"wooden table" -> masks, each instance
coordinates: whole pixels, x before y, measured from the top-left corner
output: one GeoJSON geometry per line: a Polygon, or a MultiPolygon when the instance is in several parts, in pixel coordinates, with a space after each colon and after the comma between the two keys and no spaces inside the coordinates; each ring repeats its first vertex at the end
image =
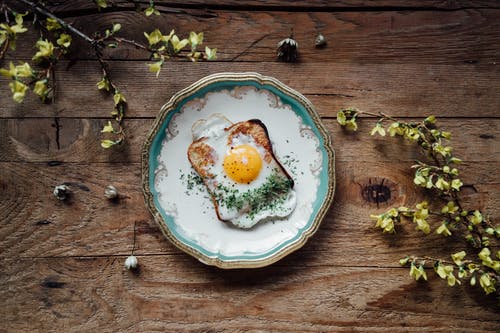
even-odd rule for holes
{"type": "MultiPolygon", "coordinates": [[[[500,105],[500,3],[494,0],[471,1],[399,0],[330,2],[317,0],[307,2],[269,1],[156,1],[163,15],[147,17],[121,2],[99,13],[91,0],[53,2],[50,8],[88,34],[111,27],[111,23],[122,23],[122,37],[144,41],[143,32],[159,27],[164,33],[173,28],[182,36],[193,30],[205,32],[206,45],[218,48],[218,61],[194,63],[183,61],[169,62],[157,78],[146,69],[147,55],[133,48],[119,47],[108,54],[111,75],[130,102],[124,123],[128,140],[119,148],[106,150],[99,147],[100,130],[112,111],[112,100],[94,87],[101,77],[100,67],[85,43],[75,38],[71,60],[60,63],[56,72],[58,87],[56,104],[43,105],[30,93],[22,105],[12,101],[6,78],[0,79],[0,229],[1,285],[0,332],[40,331],[119,332],[159,331],[180,332],[261,331],[304,332],[335,331],[392,332],[401,331],[498,332],[500,328],[499,307],[495,297],[485,297],[479,287],[449,287],[430,271],[428,282],[414,282],[397,262],[407,254],[439,256],[463,248],[460,240],[454,246],[437,234],[421,237],[410,225],[402,228],[395,237],[377,231],[369,215],[399,205],[413,205],[424,197],[413,185],[410,165],[420,156],[416,148],[395,139],[368,136],[375,119],[362,118],[357,134],[345,133],[335,121],[336,111],[345,106],[373,112],[384,112],[407,120],[435,114],[442,127],[453,132],[452,147],[463,160],[462,179],[477,190],[467,190],[467,203],[488,211],[493,221],[499,221],[500,105]],[[334,203],[315,236],[301,249],[269,267],[251,270],[222,270],[204,265],[168,243],[146,209],[141,188],[141,149],[145,136],[161,106],[176,92],[206,75],[224,71],[253,71],[272,76],[304,94],[312,101],[332,136],[336,155],[337,188],[334,203]],[[276,60],[276,44],[292,32],[299,45],[299,63],[283,63],[276,60]],[[362,190],[366,185],[384,180],[391,190],[390,200],[378,205],[363,198],[362,190]],[[135,252],[141,267],[139,275],[124,269],[124,261],[132,249],[135,225],[135,252]],[[67,182],[74,193],[68,202],[57,201],[51,193],[55,185],[67,182]],[[104,186],[112,183],[126,197],[115,204],[103,198],[104,186]],[[324,49],[314,48],[314,38],[321,32],[329,42],[324,49]]],[[[32,30],[18,41],[17,52],[9,52],[0,65],[32,59],[37,34],[32,30]]]]}

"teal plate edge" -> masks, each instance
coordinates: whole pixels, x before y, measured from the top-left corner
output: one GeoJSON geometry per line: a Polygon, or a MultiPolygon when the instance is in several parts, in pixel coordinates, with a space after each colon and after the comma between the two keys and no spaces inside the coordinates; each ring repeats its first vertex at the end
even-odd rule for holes
{"type": "Polygon", "coordinates": [[[301,247],[316,230],[332,202],[335,188],[334,155],[329,135],[322,124],[320,118],[312,105],[304,96],[273,78],[263,76],[257,73],[219,73],[202,79],[176,94],[161,110],[144,146],[143,153],[143,188],[146,200],[151,212],[167,238],[182,250],[192,255],[204,263],[224,268],[242,268],[261,267],[272,263],[301,247]],[[268,90],[280,98],[283,104],[288,104],[297,115],[302,119],[303,123],[311,128],[318,139],[322,155],[322,167],[320,175],[320,184],[317,190],[317,198],[313,206],[313,211],[306,225],[298,231],[295,236],[264,253],[243,253],[237,256],[226,256],[222,254],[209,251],[184,236],[177,231],[173,217],[165,213],[158,201],[158,195],[154,185],[154,172],[158,165],[157,157],[161,150],[162,143],[165,138],[166,129],[175,114],[179,112],[185,104],[194,99],[199,98],[210,92],[215,92],[227,89],[231,89],[240,86],[252,86],[258,89],[268,90]]]}

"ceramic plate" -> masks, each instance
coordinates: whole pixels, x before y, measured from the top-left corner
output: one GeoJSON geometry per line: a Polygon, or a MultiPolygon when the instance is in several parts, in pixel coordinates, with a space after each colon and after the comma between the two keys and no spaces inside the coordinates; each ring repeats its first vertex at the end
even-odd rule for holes
{"type": "Polygon", "coordinates": [[[254,73],[221,73],[206,77],[177,93],[162,108],[145,142],[142,158],[143,170],[143,188],[147,205],[166,237],[179,248],[204,263],[224,268],[245,268],[266,266],[282,258],[302,246],[317,229],[332,202],[335,184],[334,169],[334,153],[331,147],[330,138],[312,104],[302,95],[273,78],[254,73]],[[297,206],[291,215],[284,219],[264,221],[249,229],[241,229],[218,220],[211,200],[204,186],[195,182],[196,177],[187,157],[187,150],[192,141],[191,127],[194,123],[215,113],[222,114],[233,123],[250,119],[260,119],[267,127],[275,154],[294,179],[297,198],[297,206]]]}

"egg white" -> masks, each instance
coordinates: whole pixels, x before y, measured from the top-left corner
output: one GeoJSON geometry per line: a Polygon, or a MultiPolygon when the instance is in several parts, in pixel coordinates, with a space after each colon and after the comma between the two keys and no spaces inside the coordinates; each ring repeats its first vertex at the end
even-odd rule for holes
{"type": "MultiPolygon", "coordinates": [[[[279,165],[273,158],[269,164],[264,159],[266,152],[265,148],[256,143],[252,136],[240,133],[234,136],[228,145],[228,140],[229,132],[224,130],[232,124],[226,117],[215,114],[205,120],[196,123],[192,129],[194,139],[205,137],[204,143],[208,145],[212,148],[211,157],[215,163],[208,167],[208,172],[215,177],[206,180],[207,187],[213,192],[219,187],[236,191],[239,195],[256,190],[263,186],[272,174],[279,170],[279,165]],[[248,145],[254,147],[260,154],[262,161],[262,167],[257,177],[249,183],[239,183],[231,179],[226,173],[223,167],[224,158],[231,148],[240,145],[248,145]]],[[[266,220],[286,217],[292,213],[295,208],[297,200],[295,191],[291,188],[284,199],[276,200],[276,204],[253,213],[249,213],[248,205],[244,205],[242,209],[230,208],[220,202],[218,208],[219,217],[225,221],[229,221],[237,227],[248,229],[260,222],[266,220]]]]}

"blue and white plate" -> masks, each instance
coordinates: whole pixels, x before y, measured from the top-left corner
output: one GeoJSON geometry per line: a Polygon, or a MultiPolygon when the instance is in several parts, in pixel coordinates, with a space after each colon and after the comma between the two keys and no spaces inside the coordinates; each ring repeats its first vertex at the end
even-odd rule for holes
{"type": "Polygon", "coordinates": [[[145,142],[142,155],[143,177],[143,190],[148,207],[166,237],[177,247],[207,264],[225,268],[251,268],[269,265],[303,246],[318,228],[332,202],[335,187],[334,155],[329,136],[313,106],[304,96],[273,78],[254,73],[219,73],[204,78],[177,93],[162,108],[145,142]],[[191,127],[194,123],[216,113],[221,114],[234,123],[250,119],[259,119],[266,125],[276,156],[293,177],[297,196],[297,206],[291,215],[284,219],[262,222],[250,229],[240,229],[218,220],[211,200],[204,186],[196,182],[195,174],[187,157],[187,150],[192,141],[191,127]]]}

